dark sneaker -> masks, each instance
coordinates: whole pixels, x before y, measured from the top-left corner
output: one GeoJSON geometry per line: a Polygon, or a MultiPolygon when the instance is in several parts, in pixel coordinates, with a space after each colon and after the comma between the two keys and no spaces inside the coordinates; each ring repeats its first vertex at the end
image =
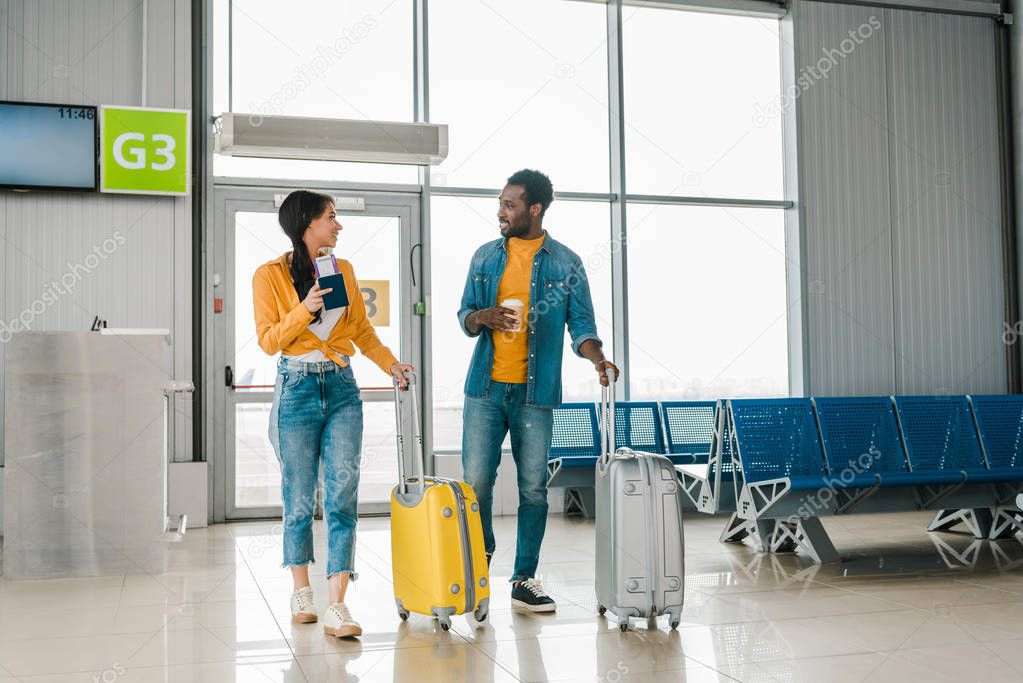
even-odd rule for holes
{"type": "Polygon", "coordinates": [[[535,612],[553,612],[557,609],[554,600],[545,593],[539,580],[531,578],[526,580],[512,581],[511,601],[513,606],[520,607],[535,612]]]}

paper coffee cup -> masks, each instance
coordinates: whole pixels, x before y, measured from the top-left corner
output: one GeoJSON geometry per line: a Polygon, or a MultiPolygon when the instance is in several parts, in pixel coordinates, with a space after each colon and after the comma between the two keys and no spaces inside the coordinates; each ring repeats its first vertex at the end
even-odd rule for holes
{"type": "Polygon", "coordinates": [[[517,325],[511,332],[522,332],[522,326],[524,303],[523,301],[516,299],[505,299],[499,303],[499,306],[515,310],[517,319],[517,325]]]}

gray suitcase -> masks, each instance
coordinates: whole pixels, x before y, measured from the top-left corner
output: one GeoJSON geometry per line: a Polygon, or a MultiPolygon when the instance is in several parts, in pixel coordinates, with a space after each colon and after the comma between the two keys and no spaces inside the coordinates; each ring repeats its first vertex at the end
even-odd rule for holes
{"type": "Polygon", "coordinates": [[[663,455],[614,448],[614,379],[611,375],[609,387],[602,387],[601,416],[601,457],[596,466],[595,496],[596,500],[596,592],[600,613],[610,612],[617,618],[621,631],[627,631],[631,617],[651,619],[668,613],[671,628],[676,628],[681,620],[684,589],[684,548],[681,491],[673,464],[663,455]]]}

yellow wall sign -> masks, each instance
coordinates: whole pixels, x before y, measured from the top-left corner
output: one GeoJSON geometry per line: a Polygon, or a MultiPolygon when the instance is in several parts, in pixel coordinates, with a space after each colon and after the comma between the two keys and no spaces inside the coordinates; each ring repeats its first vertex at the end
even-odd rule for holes
{"type": "Polygon", "coordinates": [[[375,327],[388,327],[390,323],[390,316],[389,305],[390,301],[389,280],[360,280],[359,285],[366,307],[367,316],[371,324],[375,327]]]}

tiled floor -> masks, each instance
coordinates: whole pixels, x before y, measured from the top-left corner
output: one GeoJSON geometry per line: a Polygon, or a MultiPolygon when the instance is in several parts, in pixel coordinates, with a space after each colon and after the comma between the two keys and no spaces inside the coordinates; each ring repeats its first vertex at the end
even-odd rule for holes
{"type": "MultiPolygon", "coordinates": [[[[399,622],[393,606],[387,520],[369,519],[361,521],[358,560],[361,577],[347,600],[366,631],[359,641],[328,639],[317,625],[293,626],[289,619],[290,580],[280,567],[280,526],[272,523],[234,524],[191,530],[184,541],[171,547],[169,569],[162,575],[33,582],[0,582],[0,681],[77,681],[115,683],[142,681],[405,681],[426,682],[575,680],[602,683],[625,681],[1023,681],[1023,547],[1019,540],[980,543],[960,534],[926,534],[926,513],[853,517],[824,522],[845,562],[820,568],[795,555],[763,556],[747,545],[721,545],[716,539],[725,520],[692,515],[686,519],[687,601],[681,629],[670,632],[663,618],[654,630],[643,624],[625,634],[597,614],[593,591],[593,523],[552,516],[541,565],[545,585],[560,603],[557,615],[537,616],[510,611],[506,579],[511,568],[515,518],[498,518],[499,551],[492,569],[494,593],[490,618],[481,627],[455,616],[451,633],[441,632],[428,618],[415,615],[406,623],[399,622]]],[[[323,563],[312,569],[319,610],[326,606],[323,563]]],[[[317,548],[323,548],[322,525],[317,524],[317,548]]]]}

